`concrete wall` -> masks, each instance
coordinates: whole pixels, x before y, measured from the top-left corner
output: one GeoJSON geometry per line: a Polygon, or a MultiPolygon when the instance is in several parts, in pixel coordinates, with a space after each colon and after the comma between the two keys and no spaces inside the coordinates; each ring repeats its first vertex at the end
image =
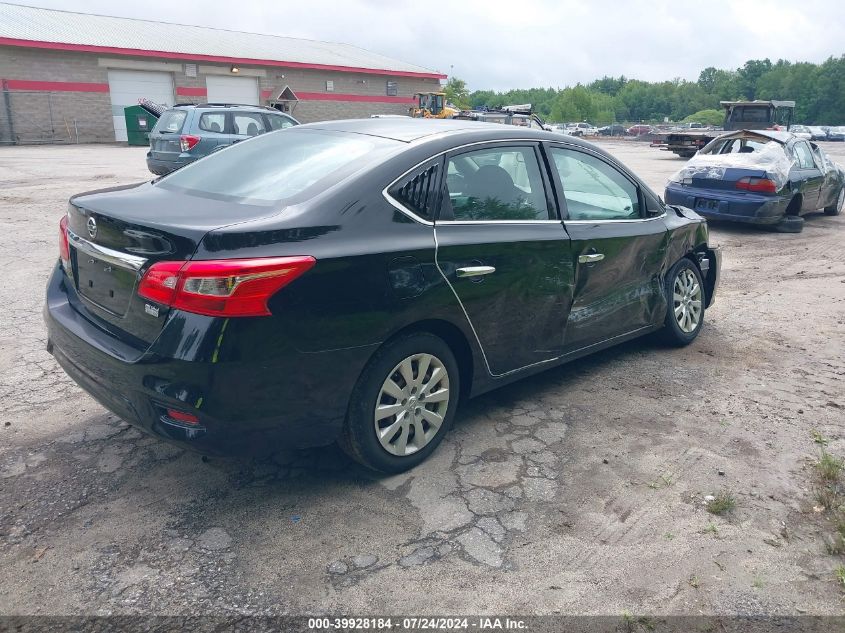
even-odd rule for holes
{"type": "MultiPolygon", "coordinates": [[[[197,77],[188,77],[185,73],[186,62],[174,60],[0,46],[0,79],[9,80],[8,98],[17,142],[76,142],[77,134],[80,142],[114,142],[108,82],[108,69],[166,71],[173,75],[177,103],[205,102],[206,75],[230,75],[231,65],[197,62],[197,77]]],[[[301,98],[292,114],[303,123],[329,119],[366,117],[372,114],[406,114],[409,105],[387,96],[386,81],[395,81],[398,85],[398,96],[407,99],[416,92],[436,90],[440,84],[437,79],[277,67],[239,65],[239,76],[258,77],[263,103],[267,103],[287,85],[301,98]],[[333,81],[333,91],[327,91],[326,81],[333,81]]],[[[0,94],[0,144],[12,141],[4,94],[0,94]]]]}

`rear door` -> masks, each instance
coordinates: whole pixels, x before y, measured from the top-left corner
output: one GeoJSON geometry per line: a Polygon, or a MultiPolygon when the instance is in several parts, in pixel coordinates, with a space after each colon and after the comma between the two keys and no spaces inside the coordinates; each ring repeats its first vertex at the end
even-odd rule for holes
{"type": "Polygon", "coordinates": [[[801,191],[803,199],[802,206],[802,213],[818,210],[821,190],[825,175],[815,161],[809,144],[805,141],[795,141],[792,149],[796,164],[790,175],[790,179],[794,184],[793,188],[797,188],[801,191]]]}
{"type": "Polygon", "coordinates": [[[570,352],[651,326],[661,317],[665,301],[660,277],[668,241],[668,232],[661,217],[648,218],[644,196],[635,181],[617,166],[584,148],[553,144],[549,149],[553,175],[560,193],[559,200],[564,214],[564,225],[571,239],[571,266],[574,270],[574,293],[565,332],[565,351],[570,352]]]}
{"type": "Polygon", "coordinates": [[[231,136],[227,130],[227,115],[225,111],[206,111],[198,113],[198,119],[196,127],[196,135],[200,136],[200,140],[197,144],[191,151],[198,156],[203,156],[215,150],[217,146],[223,145],[227,145],[231,143],[231,136]]]}
{"type": "Polygon", "coordinates": [[[453,290],[476,335],[491,373],[497,376],[558,357],[562,354],[564,329],[570,304],[572,277],[570,242],[554,209],[544,160],[539,143],[516,141],[491,143],[455,151],[446,156],[447,183],[435,229],[438,268],[453,290]]]}
{"type": "Polygon", "coordinates": [[[180,137],[184,128],[189,113],[188,109],[172,109],[164,112],[157,122],[150,134],[151,157],[156,160],[175,161],[181,152],[180,143],[180,137]]]}

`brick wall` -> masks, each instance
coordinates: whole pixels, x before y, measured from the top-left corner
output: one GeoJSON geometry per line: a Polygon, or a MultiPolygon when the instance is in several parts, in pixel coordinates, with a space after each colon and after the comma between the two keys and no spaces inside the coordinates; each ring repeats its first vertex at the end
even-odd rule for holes
{"type": "MultiPolygon", "coordinates": [[[[19,142],[76,142],[78,132],[80,142],[114,142],[109,92],[102,87],[108,83],[108,67],[100,64],[99,59],[134,61],[140,66],[135,70],[161,70],[154,65],[160,62],[177,64],[172,71],[175,87],[205,89],[207,76],[201,71],[197,77],[186,77],[185,64],[164,58],[137,58],[89,53],[0,46],[0,79],[34,82],[67,82],[100,85],[97,89],[60,91],[20,89],[9,92],[15,135],[19,142]]],[[[440,86],[437,79],[399,77],[373,74],[241,65],[240,77],[256,71],[262,95],[270,94],[274,97],[287,85],[296,93],[311,93],[311,97],[323,95],[338,97],[345,94],[386,99],[386,81],[395,81],[398,85],[398,97],[410,98],[415,92],[436,90],[440,86]],[[326,91],[326,81],[333,81],[333,91],[326,91]]],[[[292,114],[303,123],[331,119],[366,117],[372,114],[406,114],[409,104],[383,101],[326,100],[310,98],[300,100],[292,114]]],[[[0,94],[0,142],[8,143],[11,139],[9,123],[4,100],[0,94]]],[[[177,102],[202,102],[206,97],[177,95],[177,102]]],[[[196,62],[198,67],[211,66],[227,73],[231,65],[196,62]]]]}

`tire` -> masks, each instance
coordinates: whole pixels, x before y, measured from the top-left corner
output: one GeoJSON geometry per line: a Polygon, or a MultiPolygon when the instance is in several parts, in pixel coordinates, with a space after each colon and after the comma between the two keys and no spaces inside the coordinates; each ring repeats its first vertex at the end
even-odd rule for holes
{"type": "Polygon", "coordinates": [[[459,368],[452,351],[443,340],[431,334],[419,332],[397,338],[378,350],[362,373],[351,396],[344,429],[339,441],[341,448],[356,461],[371,469],[388,473],[403,472],[421,463],[435,450],[452,425],[460,394],[459,368]],[[438,400],[417,399],[421,393],[425,396],[437,395],[438,400]],[[377,420],[376,407],[382,407],[381,418],[377,420]]]}
{"type": "Polygon", "coordinates": [[[667,274],[664,282],[667,300],[667,312],[661,335],[664,342],[672,346],[679,347],[688,345],[697,337],[703,326],[706,298],[702,277],[698,268],[691,260],[684,258],[676,263],[667,274]]]}
{"type": "Polygon", "coordinates": [[[787,215],[778,223],[773,226],[775,230],[782,233],[799,233],[803,231],[804,225],[804,218],[797,216],[787,215]]]}
{"type": "Polygon", "coordinates": [[[845,205],[845,185],[840,190],[838,197],[835,203],[829,206],[824,208],[824,213],[829,216],[835,216],[840,214],[842,210],[845,205]]]}

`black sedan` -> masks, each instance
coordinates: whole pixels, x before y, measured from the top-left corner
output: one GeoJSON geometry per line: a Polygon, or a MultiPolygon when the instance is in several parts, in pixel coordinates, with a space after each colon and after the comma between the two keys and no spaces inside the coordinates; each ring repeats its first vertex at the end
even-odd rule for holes
{"type": "Polygon", "coordinates": [[[706,221],[688,209],[667,206],[634,175],[605,152],[576,138],[508,126],[459,121],[373,119],[312,124],[259,136],[212,155],[156,181],[74,196],[60,226],[60,257],[47,287],[48,348],[68,374],[105,407],[152,434],[207,452],[340,443],[356,460],[381,471],[402,471],[420,462],[435,449],[452,423],[459,401],[615,344],[658,330],[671,344],[684,345],[696,339],[715,294],[720,266],[720,250],[709,246],[706,221]]]}

